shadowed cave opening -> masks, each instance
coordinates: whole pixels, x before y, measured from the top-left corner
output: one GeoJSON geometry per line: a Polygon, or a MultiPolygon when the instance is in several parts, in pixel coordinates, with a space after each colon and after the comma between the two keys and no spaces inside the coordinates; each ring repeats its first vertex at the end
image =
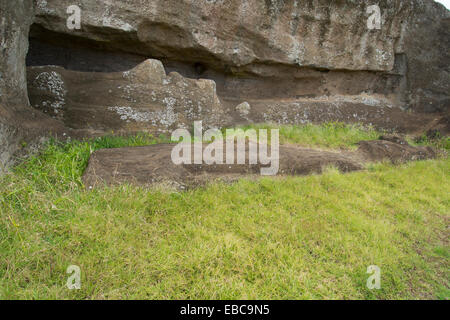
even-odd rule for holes
{"type": "MultiPolygon", "coordinates": [[[[128,45],[126,41],[118,44],[104,43],[72,35],[64,34],[47,30],[35,24],[30,27],[29,48],[26,61],[26,66],[42,66],[53,65],[62,67],[68,70],[84,72],[123,72],[132,69],[147,59],[157,59],[162,61],[167,73],[175,71],[186,77],[193,78],[200,78],[209,69],[203,62],[199,61],[186,62],[169,60],[163,57],[148,55],[140,55],[135,53],[125,52],[128,45]]],[[[129,44],[130,48],[136,44],[129,44]]]]}

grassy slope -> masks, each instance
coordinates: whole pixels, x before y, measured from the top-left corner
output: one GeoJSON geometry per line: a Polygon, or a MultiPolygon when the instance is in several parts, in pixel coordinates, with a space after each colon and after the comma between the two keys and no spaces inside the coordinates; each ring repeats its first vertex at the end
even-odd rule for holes
{"type": "MultiPolygon", "coordinates": [[[[386,164],[370,165],[367,171],[343,175],[331,169],[324,175],[281,179],[263,179],[257,182],[243,180],[233,185],[217,184],[187,192],[177,193],[154,189],[150,191],[125,185],[86,193],[79,180],[91,151],[98,148],[148,144],[163,140],[142,135],[134,138],[104,138],[85,143],[75,142],[63,145],[52,143],[42,155],[33,158],[16,168],[13,173],[0,179],[0,298],[205,298],[258,298],[262,299],[343,298],[369,299],[410,298],[448,298],[449,272],[448,221],[449,216],[450,160],[446,159],[411,163],[396,167],[386,164]],[[66,268],[73,263],[82,268],[82,291],[69,291],[66,287],[66,268]],[[382,290],[369,291],[366,287],[367,267],[374,264],[380,266],[382,274],[382,290]]],[[[336,125],[281,128],[281,141],[321,147],[351,147],[359,140],[376,138],[376,131],[336,125]]]]}

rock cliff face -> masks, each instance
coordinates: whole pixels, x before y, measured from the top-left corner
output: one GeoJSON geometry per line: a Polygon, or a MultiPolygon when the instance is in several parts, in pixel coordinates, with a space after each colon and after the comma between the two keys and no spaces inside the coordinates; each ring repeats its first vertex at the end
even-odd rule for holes
{"type": "Polygon", "coordinates": [[[177,127],[189,127],[193,120],[203,120],[208,126],[229,126],[251,122],[300,123],[336,120],[350,122],[371,123],[383,128],[411,132],[428,129],[436,124],[448,127],[449,101],[450,22],[448,10],[431,0],[377,0],[381,12],[380,28],[368,28],[368,21],[374,17],[366,10],[373,4],[371,0],[245,0],[14,0],[0,0],[0,157],[3,168],[9,164],[12,156],[24,145],[50,133],[86,134],[96,135],[111,131],[169,131],[177,127]],[[70,30],[67,25],[68,7],[76,4],[81,10],[80,29],[70,30]]]}
{"type": "Polygon", "coordinates": [[[190,128],[195,120],[203,119],[205,127],[221,127],[226,121],[227,117],[216,94],[216,86],[213,80],[198,80],[188,79],[175,72],[166,75],[164,68],[161,62],[157,60],[146,60],[130,71],[111,73],[98,73],[69,71],[59,67],[32,67],[28,69],[31,104],[36,108],[41,110],[55,118],[61,120],[72,128],[77,129],[106,132],[111,131],[126,133],[148,131],[157,133],[173,131],[179,128],[190,128]]]}
{"type": "Polygon", "coordinates": [[[0,0],[0,48],[1,52],[0,69],[0,103],[3,105],[8,105],[12,107],[28,104],[26,78],[25,59],[28,49],[28,35],[30,26],[33,20],[33,11],[32,0],[14,1],[0,0]]]}
{"type": "Polygon", "coordinates": [[[34,147],[40,144],[45,137],[57,134],[63,134],[66,129],[61,123],[33,109],[30,105],[27,90],[26,64],[25,64],[28,47],[29,30],[34,18],[34,8],[32,0],[19,0],[15,1],[5,0],[0,0],[0,52],[1,56],[0,63],[0,173],[4,172],[9,166],[13,164],[16,156],[27,153],[34,147]]]}
{"type": "Polygon", "coordinates": [[[67,6],[74,4],[74,0],[37,0],[36,38],[58,42],[68,35],[90,46],[162,59],[166,66],[182,70],[194,77],[196,71],[224,84],[220,92],[225,97],[240,95],[245,100],[247,96],[259,94],[257,88],[276,98],[292,98],[299,95],[324,95],[371,92],[389,95],[396,105],[421,111],[443,111],[449,104],[449,43],[450,35],[448,10],[430,0],[390,0],[376,1],[381,10],[381,29],[369,29],[367,8],[375,3],[371,0],[345,1],[315,0],[226,0],[109,0],[103,1],[81,0],[75,1],[82,10],[82,29],[71,31],[66,28],[67,6]],[[252,89],[237,90],[251,80],[252,89]],[[284,80],[277,85],[267,79],[278,78],[284,80]],[[348,82],[336,85],[336,78],[341,82],[348,82]],[[268,84],[274,87],[267,92],[268,84]]]}

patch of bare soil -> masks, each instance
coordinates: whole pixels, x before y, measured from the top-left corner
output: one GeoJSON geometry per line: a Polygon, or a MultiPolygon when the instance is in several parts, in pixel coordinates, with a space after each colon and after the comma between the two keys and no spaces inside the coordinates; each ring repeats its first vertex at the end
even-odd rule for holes
{"type": "MultiPolygon", "coordinates": [[[[87,188],[93,188],[104,185],[111,185],[123,183],[129,183],[144,186],[149,186],[159,184],[165,184],[178,189],[182,189],[199,186],[214,180],[231,181],[241,178],[256,178],[260,176],[262,165],[250,165],[248,160],[252,151],[246,148],[246,165],[217,164],[211,165],[202,164],[176,165],[172,162],[171,155],[174,144],[162,144],[143,147],[122,148],[114,149],[103,149],[93,153],[83,177],[84,182],[87,188]]],[[[324,168],[334,166],[342,172],[349,172],[363,170],[365,162],[375,162],[387,159],[395,163],[401,162],[434,158],[436,154],[432,148],[426,147],[413,147],[400,138],[393,136],[385,136],[384,140],[359,142],[358,151],[338,151],[334,152],[310,149],[289,145],[280,146],[278,176],[288,176],[305,175],[322,172],[324,168]]]]}

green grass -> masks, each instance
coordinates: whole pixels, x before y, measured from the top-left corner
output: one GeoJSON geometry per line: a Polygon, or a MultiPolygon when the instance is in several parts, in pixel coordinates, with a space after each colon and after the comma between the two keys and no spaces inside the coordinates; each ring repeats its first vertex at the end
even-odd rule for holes
{"type": "MultiPolygon", "coordinates": [[[[143,145],[168,141],[165,137],[156,138],[143,134],[136,137],[120,138],[107,137],[85,142],[74,141],[63,144],[51,142],[41,154],[31,158],[15,168],[12,173],[0,179],[0,299],[127,299],[138,298],[161,299],[402,299],[449,299],[449,263],[448,226],[450,202],[450,160],[446,158],[394,166],[386,163],[369,165],[366,171],[343,175],[332,168],[322,175],[272,179],[266,178],[256,181],[242,180],[234,184],[215,183],[203,188],[180,193],[156,188],[148,190],[125,185],[87,192],[82,185],[81,176],[91,152],[99,148],[143,145]],[[82,272],[82,289],[70,291],[66,287],[68,265],[79,265],[82,272]],[[378,265],[381,269],[381,290],[366,289],[368,265],[378,265]]],[[[285,127],[280,132],[282,141],[320,147],[352,147],[358,138],[378,136],[376,132],[333,124],[319,128],[285,127]],[[352,138],[340,132],[350,130],[352,138]]]]}
{"type": "Polygon", "coordinates": [[[426,135],[419,137],[414,140],[410,141],[410,143],[414,145],[418,145],[427,146],[427,145],[432,146],[438,149],[449,151],[450,151],[450,137],[446,136],[440,136],[438,133],[436,136],[431,138],[426,135]]]}
{"type": "MultiPolygon", "coordinates": [[[[290,125],[284,125],[280,127],[276,127],[280,130],[280,143],[284,144],[288,143],[293,144],[297,144],[309,147],[332,148],[348,148],[353,149],[357,147],[357,143],[364,140],[377,140],[383,133],[378,131],[371,127],[365,127],[356,124],[350,125],[337,122],[332,122],[320,125],[307,124],[302,126],[290,125]]],[[[254,125],[244,126],[243,129],[272,129],[271,125],[261,124],[263,125],[254,125]]]]}

